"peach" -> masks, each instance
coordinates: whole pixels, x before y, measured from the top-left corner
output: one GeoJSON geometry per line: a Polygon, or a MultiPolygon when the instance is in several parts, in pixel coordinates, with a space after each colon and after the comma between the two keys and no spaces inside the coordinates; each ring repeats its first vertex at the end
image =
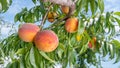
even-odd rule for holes
{"type": "Polygon", "coordinates": [[[93,48],[91,47],[93,46],[90,40],[88,44],[89,48],[93,48]]]}
{"type": "Polygon", "coordinates": [[[68,14],[69,12],[69,7],[67,6],[61,6],[61,9],[63,13],[68,14]]]}
{"type": "Polygon", "coordinates": [[[54,19],[48,19],[48,21],[52,23],[53,21],[54,23],[54,19]]]}
{"type": "Polygon", "coordinates": [[[96,46],[96,37],[93,37],[89,42],[88,44],[89,48],[95,48],[96,46]]]}
{"type": "Polygon", "coordinates": [[[49,18],[54,18],[53,14],[51,13],[53,12],[49,12],[47,16],[49,20],[49,18]]]}
{"type": "Polygon", "coordinates": [[[18,33],[20,39],[26,42],[33,42],[33,40],[35,36],[40,29],[37,25],[30,23],[26,23],[24,24],[19,28],[18,33]]]}
{"type": "Polygon", "coordinates": [[[47,16],[48,17],[48,21],[52,23],[52,21],[53,23],[56,17],[57,17],[57,13],[55,12],[49,12],[47,16]]]}
{"type": "Polygon", "coordinates": [[[76,32],[78,28],[78,19],[74,17],[75,18],[70,18],[66,20],[65,24],[65,28],[67,32],[72,33],[76,32]]]}
{"type": "Polygon", "coordinates": [[[46,52],[50,52],[54,51],[57,47],[59,43],[59,41],[57,35],[51,30],[42,30],[44,31],[39,31],[35,37],[34,40],[35,46],[40,50],[46,52]]]}

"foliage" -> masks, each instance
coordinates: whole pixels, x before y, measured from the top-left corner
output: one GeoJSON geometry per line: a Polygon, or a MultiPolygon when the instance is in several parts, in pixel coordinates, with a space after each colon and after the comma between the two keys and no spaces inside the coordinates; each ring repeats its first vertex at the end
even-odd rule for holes
{"type": "Polygon", "coordinates": [[[0,13],[6,12],[11,4],[12,2],[12,0],[0,0],[0,13]]]}
{"type": "MultiPolygon", "coordinates": [[[[32,0],[34,4],[38,3],[40,4],[36,5],[29,10],[26,8],[25,8],[20,12],[16,14],[15,18],[15,22],[19,21],[22,22],[32,22],[30,23],[40,22],[44,17],[48,11],[54,11],[58,13],[58,17],[56,19],[53,24],[49,25],[50,26],[42,29],[49,29],[54,31],[57,35],[59,38],[59,45],[57,49],[55,51],[48,53],[43,52],[39,50],[35,47],[34,43],[27,43],[20,40],[17,33],[14,33],[5,39],[0,42],[0,49],[1,47],[0,53],[0,57],[10,56],[10,57],[12,60],[12,62],[7,65],[7,68],[15,68],[19,66],[21,68],[53,68],[56,63],[58,63],[62,64],[62,68],[66,68],[67,66],[71,68],[86,68],[90,66],[91,65],[93,65],[99,68],[102,66],[100,65],[99,65],[102,59],[103,58],[107,55],[109,55],[109,59],[116,59],[115,63],[119,62],[120,60],[120,41],[115,39],[114,37],[118,34],[117,33],[115,29],[116,25],[120,27],[120,12],[110,12],[104,13],[104,1],[102,0],[78,0],[76,4],[76,10],[73,16],[77,17],[79,20],[79,24],[78,31],[75,33],[70,33],[66,32],[64,26],[65,20],[62,19],[67,16],[60,11],[60,6],[55,4],[50,5],[52,4],[49,2],[44,2],[41,0],[32,0]],[[89,48],[88,45],[89,41],[94,37],[98,38],[97,39],[97,41],[96,48],[89,48]],[[76,38],[77,35],[81,35],[82,37],[80,41],[77,41],[76,38]],[[51,10],[48,10],[49,6],[51,6],[50,9],[51,10]],[[16,55],[19,58],[15,58],[16,55]]],[[[0,3],[5,7],[1,10],[6,11],[8,7],[7,4],[3,4],[3,0],[0,0],[0,3]]],[[[47,21],[46,19],[45,22],[47,21]]]]}

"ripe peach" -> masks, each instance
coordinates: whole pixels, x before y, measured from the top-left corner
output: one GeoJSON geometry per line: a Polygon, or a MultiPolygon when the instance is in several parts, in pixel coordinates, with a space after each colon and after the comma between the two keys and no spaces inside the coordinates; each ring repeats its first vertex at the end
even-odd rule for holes
{"type": "Polygon", "coordinates": [[[51,13],[53,12],[49,12],[47,16],[49,20],[49,18],[54,18],[53,14],[51,13]]]}
{"type": "Polygon", "coordinates": [[[96,46],[96,37],[93,37],[89,42],[88,44],[89,48],[95,48],[96,46]]]}
{"type": "Polygon", "coordinates": [[[92,48],[93,46],[90,40],[88,44],[89,48],[92,48]]]}
{"type": "Polygon", "coordinates": [[[35,37],[34,40],[35,46],[40,50],[46,52],[51,52],[56,49],[59,43],[58,37],[57,36],[53,31],[49,30],[42,30],[44,31],[39,31],[35,37]]]}
{"type": "Polygon", "coordinates": [[[52,19],[48,19],[48,21],[52,23],[53,21],[54,23],[54,18],[52,19]]]}
{"type": "Polygon", "coordinates": [[[70,18],[66,20],[65,24],[65,28],[67,32],[72,33],[77,31],[78,27],[78,19],[74,17],[75,18],[70,18]]]}
{"type": "Polygon", "coordinates": [[[57,17],[57,13],[55,12],[49,12],[47,18],[48,16],[48,21],[52,23],[52,21],[53,23],[56,17],[57,17]]]}
{"type": "Polygon", "coordinates": [[[69,7],[67,6],[61,6],[61,9],[63,13],[68,14],[69,12],[69,7]]]}
{"type": "Polygon", "coordinates": [[[26,23],[24,24],[19,28],[18,33],[20,39],[26,42],[33,42],[33,40],[35,36],[40,29],[37,25],[30,23],[26,23]]]}
{"type": "Polygon", "coordinates": [[[95,45],[96,43],[96,37],[93,37],[94,43],[95,45]]]}

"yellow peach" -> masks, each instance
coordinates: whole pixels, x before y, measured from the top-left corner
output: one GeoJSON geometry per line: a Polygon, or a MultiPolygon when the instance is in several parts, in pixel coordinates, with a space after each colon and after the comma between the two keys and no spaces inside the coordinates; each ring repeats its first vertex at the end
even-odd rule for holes
{"type": "Polygon", "coordinates": [[[34,40],[35,46],[40,50],[46,52],[51,52],[55,50],[58,46],[59,42],[57,35],[51,30],[42,30],[44,31],[39,31],[35,37],[34,40]]]}
{"type": "Polygon", "coordinates": [[[75,18],[70,18],[66,20],[65,24],[65,28],[67,32],[72,33],[76,32],[78,28],[78,19],[74,17],[75,18]]]}
{"type": "Polygon", "coordinates": [[[18,33],[20,39],[26,42],[33,42],[33,40],[35,36],[40,29],[37,25],[30,23],[26,23],[24,24],[19,28],[18,33]]]}

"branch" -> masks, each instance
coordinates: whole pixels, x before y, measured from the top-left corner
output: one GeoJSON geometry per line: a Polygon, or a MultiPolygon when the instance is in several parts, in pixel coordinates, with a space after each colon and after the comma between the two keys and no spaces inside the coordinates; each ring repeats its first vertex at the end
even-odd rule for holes
{"type": "Polygon", "coordinates": [[[41,25],[40,23],[40,28],[41,30],[46,20],[48,14],[52,5],[52,3],[48,8],[48,9],[42,20],[41,25]]]}
{"type": "Polygon", "coordinates": [[[75,1],[71,0],[42,0],[45,2],[49,2],[63,6],[63,5],[66,6],[70,7],[70,10],[69,15],[72,15],[73,14],[76,7],[76,5],[75,5],[78,0],[73,0],[75,1]]]}
{"type": "Polygon", "coordinates": [[[62,23],[60,22],[64,21],[70,17],[67,16],[62,19],[60,19],[54,22],[55,23],[50,26],[45,28],[46,29],[51,29],[56,28],[53,26],[58,26],[62,24],[64,24],[64,22],[62,23]],[[58,21],[59,21],[59,22],[58,23],[58,21]]]}
{"type": "Polygon", "coordinates": [[[73,1],[71,0],[42,0],[45,2],[50,2],[56,4],[68,6],[70,7],[73,3],[73,1]]]}
{"type": "MultiPolygon", "coordinates": [[[[57,4],[62,6],[66,6],[70,7],[70,9],[68,15],[64,17],[64,18],[56,21],[53,23],[57,23],[55,25],[59,25],[62,20],[63,21],[67,19],[72,15],[73,15],[74,11],[76,8],[76,2],[79,0],[73,0],[75,1],[71,0],[43,0],[43,2],[50,2],[54,4],[57,4]],[[60,22],[58,23],[57,21],[58,21],[60,22]]],[[[55,28],[53,27],[54,25],[55,24],[51,25],[50,27],[47,28],[55,28]]],[[[47,29],[46,27],[45,29],[47,29]]]]}

